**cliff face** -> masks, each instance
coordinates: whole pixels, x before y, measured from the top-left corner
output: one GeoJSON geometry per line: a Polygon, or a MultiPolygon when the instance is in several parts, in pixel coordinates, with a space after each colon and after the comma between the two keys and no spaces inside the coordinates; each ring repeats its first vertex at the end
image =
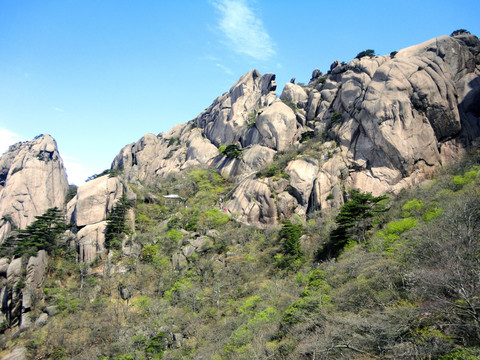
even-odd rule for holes
{"type": "Polygon", "coordinates": [[[67,176],[54,139],[49,135],[43,135],[33,140],[12,145],[9,149],[0,159],[0,242],[2,242],[12,227],[23,229],[35,220],[35,216],[41,215],[48,209],[54,207],[63,208],[68,188],[67,176]]]}
{"type": "Polygon", "coordinates": [[[462,155],[464,148],[480,135],[480,42],[475,35],[464,34],[456,36],[443,36],[386,56],[365,57],[346,63],[334,62],[326,76],[316,69],[308,86],[287,83],[279,100],[275,95],[274,74],[260,75],[255,69],[246,74],[226,93],[219,97],[193,121],[175,127],[166,134],[148,134],[136,143],[126,146],[114,160],[112,168],[122,168],[128,181],[140,180],[150,182],[170,172],[178,172],[196,165],[212,165],[229,178],[241,183],[227,204],[229,209],[240,214],[240,219],[247,222],[271,224],[278,218],[290,217],[293,211],[301,216],[312,211],[336,207],[342,203],[345,188],[357,188],[377,195],[389,192],[396,193],[402,188],[414,185],[431,175],[438,167],[453,161],[462,155]],[[281,187],[274,176],[261,177],[254,175],[273,161],[275,154],[280,155],[292,146],[297,149],[296,156],[283,170],[291,179],[281,187]],[[235,143],[242,152],[240,159],[219,154],[218,147],[235,143]]]}

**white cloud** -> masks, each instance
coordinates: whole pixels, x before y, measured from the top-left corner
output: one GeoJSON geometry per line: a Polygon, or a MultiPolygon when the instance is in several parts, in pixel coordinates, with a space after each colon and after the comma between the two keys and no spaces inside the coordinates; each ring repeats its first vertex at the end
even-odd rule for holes
{"type": "Polygon", "coordinates": [[[74,157],[63,154],[62,157],[67,174],[69,183],[74,184],[78,186],[82,185],[89,176],[93,175],[93,172],[85,167],[80,160],[74,157]]]}
{"type": "Polygon", "coordinates": [[[262,20],[257,17],[244,1],[240,0],[219,0],[212,2],[213,6],[220,12],[221,16],[218,26],[222,32],[226,39],[226,44],[233,50],[238,53],[247,55],[257,60],[269,60],[275,53],[273,42],[264,27],[262,20]]]}
{"type": "Polygon", "coordinates": [[[21,137],[21,136],[1,127],[0,130],[0,155],[7,151],[9,146],[17,142],[25,140],[21,137]]]}
{"type": "Polygon", "coordinates": [[[217,62],[216,66],[221,69],[228,75],[232,75],[234,74],[232,70],[226,66],[222,64],[218,63],[217,62]]]}
{"type": "Polygon", "coordinates": [[[59,112],[64,112],[64,109],[59,107],[54,107],[53,110],[59,112]]]}

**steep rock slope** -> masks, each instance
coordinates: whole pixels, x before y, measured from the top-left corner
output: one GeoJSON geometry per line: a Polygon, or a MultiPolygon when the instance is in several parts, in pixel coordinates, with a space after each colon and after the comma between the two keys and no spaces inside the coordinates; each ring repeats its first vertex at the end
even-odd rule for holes
{"type": "Polygon", "coordinates": [[[49,135],[41,135],[33,140],[12,145],[9,149],[0,159],[0,242],[4,240],[10,230],[14,227],[23,229],[35,220],[35,216],[41,215],[48,209],[54,207],[63,208],[68,187],[67,176],[54,139],[49,135]]]}
{"type": "Polygon", "coordinates": [[[215,167],[225,176],[240,183],[226,205],[229,210],[239,214],[239,220],[254,223],[274,224],[277,218],[285,218],[295,213],[303,216],[310,212],[337,207],[342,204],[346,189],[359,188],[377,195],[389,192],[395,193],[405,187],[414,185],[427,178],[441,166],[461,157],[465,148],[480,135],[480,42],[475,35],[463,34],[455,36],[442,36],[389,55],[357,58],[348,63],[334,62],[326,76],[316,69],[308,86],[287,83],[279,100],[275,95],[275,77],[272,73],[261,76],[255,69],[241,77],[238,82],[195,119],[175,127],[166,134],[147,134],[135,144],[127,145],[114,160],[112,168],[123,168],[125,180],[153,182],[157,177],[198,165],[215,167]],[[293,149],[295,153],[276,175],[271,171],[258,176],[258,171],[266,168],[272,161],[293,149]],[[219,147],[232,144],[238,146],[241,156],[219,155],[219,147]],[[278,175],[289,180],[285,186],[278,186],[278,175]]]}
{"type": "Polygon", "coordinates": [[[124,147],[113,161],[112,168],[123,169],[124,176],[129,182],[138,180],[152,182],[157,178],[167,174],[181,171],[193,166],[213,165],[225,176],[234,177],[256,171],[273,158],[274,149],[282,150],[293,144],[297,139],[297,123],[293,111],[275,96],[276,85],[274,74],[261,75],[257,70],[252,70],[241,77],[230,90],[219,97],[195,119],[188,123],[177,125],[165,134],[147,134],[137,142],[124,147]],[[244,157],[238,160],[219,155],[219,146],[235,144],[245,149],[244,157]]]}

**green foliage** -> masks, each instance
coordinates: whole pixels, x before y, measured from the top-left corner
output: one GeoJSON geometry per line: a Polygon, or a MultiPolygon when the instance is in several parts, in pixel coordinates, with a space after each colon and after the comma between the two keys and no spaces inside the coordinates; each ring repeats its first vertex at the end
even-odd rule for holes
{"type": "Polygon", "coordinates": [[[173,145],[179,145],[180,143],[180,138],[176,137],[172,137],[171,139],[170,137],[167,147],[169,147],[173,145]]]}
{"type": "Polygon", "coordinates": [[[338,122],[342,119],[342,115],[340,113],[334,112],[331,118],[331,123],[334,124],[338,122]]]}
{"type": "Polygon", "coordinates": [[[151,263],[154,259],[157,254],[158,254],[159,250],[157,246],[151,245],[146,245],[146,246],[142,248],[141,257],[142,261],[151,263]]]}
{"type": "Polygon", "coordinates": [[[300,143],[302,143],[310,139],[314,138],[315,134],[315,132],[313,131],[307,131],[303,133],[302,133],[300,141],[300,143]]]}
{"type": "Polygon", "coordinates": [[[379,232],[384,236],[394,235],[397,236],[415,227],[418,223],[416,219],[412,217],[407,217],[409,218],[404,218],[396,221],[392,221],[386,224],[383,231],[379,232]]]}
{"type": "Polygon", "coordinates": [[[318,254],[319,258],[323,259],[332,256],[337,256],[347,243],[351,240],[358,242],[365,242],[366,238],[366,233],[372,226],[372,219],[378,214],[386,211],[384,201],[389,198],[385,196],[374,197],[371,193],[361,193],[355,189],[350,191],[350,196],[351,200],[347,202],[341,207],[340,211],[335,220],[337,227],[331,232],[329,241],[325,246],[318,254]]]}
{"type": "Polygon", "coordinates": [[[105,247],[108,249],[121,249],[121,235],[126,234],[131,230],[126,224],[126,216],[130,205],[127,198],[124,193],[120,198],[115,204],[111,212],[107,218],[107,224],[105,232],[105,247]]]}
{"type": "Polygon", "coordinates": [[[399,51],[393,51],[390,53],[390,57],[393,59],[396,55],[398,52],[399,51]]]}
{"type": "Polygon", "coordinates": [[[204,216],[203,222],[206,228],[217,228],[222,225],[230,221],[230,217],[225,213],[221,211],[217,208],[213,208],[215,209],[205,211],[204,216]]]}
{"type": "Polygon", "coordinates": [[[78,186],[74,185],[69,185],[68,191],[65,200],[65,204],[66,204],[72,199],[76,196],[78,188],[78,186]]]}
{"type": "Polygon", "coordinates": [[[359,59],[366,56],[370,57],[374,57],[375,55],[375,51],[371,49],[366,49],[368,50],[361,51],[360,53],[356,54],[358,55],[354,58],[359,59]]]}
{"type": "Polygon", "coordinates": [[[462,188],[466,185],[470,184],[471,183],[476,179],[478,175],[479,167],[474,167],[473,169],[467,172],[462,176],[463,175],[455,175],[453,178],[453,182],[457,190],[462,188]]]}
{"type": "Polygon", "coordinates": [[[295,112],[293,113],[297,113],[298,112],[298,108],[295,104],[288,100],[284,98],[281,98],[281,101],[289,107],[295,112]]]}
{"type": "Polygon", "coordinates": [[[163,359],[164,352],[165,348],[165,344],[168,340],[168,334],[162,331],[158,333],[158,334],[151,338],[148,344],[145,349],[145,352],[154,359],[163,359]]]}
{"type": "Polygon", "coordinates": [[[238,312],[242,314],[253,314],[253,313],[255,309],[262,301],[261,297],[257,296],[251,296],[245,300],[243,304],[239,307],[238,312]]]}
{"type": "Polygon", "coordinates": [[[223,152],[223,156],[224,155],[228,158],[241,158],[242,154],[242,150],[240,149],[238,145],[234,144],[230,144],[226,146],[223,152]]]}
{"type": "Polygon", "coordinates": [[[466,349],[460,349],[453,352],[449,354],[440,356],[438,360],[476,360],[480,359],[480,348],[468,348],[466,349]]]}
{"type": "Polygon", "coordinates": [[[465,34],[469,34],[471,33],[467,30],[463,29],[459,29],[454,31],[453,31],[450,36],[455,36],[465,34]]]}
{"type": "Polygon", "coordinates": [[[218,152],[219,150],[219,155],[223,155],[225,151],[226,147],[226,145],[221,145],[220,147],[219,145],[218,152]]]}
{"type": "Polygon", "coordinates": [[[87,178],[86,181],[87,182],[88,182],[97,178],[108,175],[110,178],[113,177],[118,176],[122,173],[123,169],[121,168],[117,169],[106,169],[99,174],[94,174],[87,178]]]}
{"type": "Polygon", "coordinates": [[[34,255],[40,250],[44,250],[51,254],[57,252],[61,247],[58,242],[61,236],[67,228],[61,211],[55,207],[47,210],[43,215],[37,216],[35,221],[23,230],[19,230],[19,233],[14,237],[8,238],[0,247],[0,256],[14,255],[18,258],[24,254],[34,255]]]}
{"type": "Polygon", "coordinates": [[[405,203],[402,207],[402,217],[416,216],[423,211],[424,205],[422,200],[419,200],[415,198],[405,203]]]}
{"type": "Polygon", "coordinates": [[[281,252],[276,257],[277,262],[277,266],[283,269],[296,269],[303,263],[305,259],[305,255],[301,247],[300,238],[302,235],[302,229],[301,225],[295,224],[288,220],[283,224],[279,235],[281,244],[281,252]]]}

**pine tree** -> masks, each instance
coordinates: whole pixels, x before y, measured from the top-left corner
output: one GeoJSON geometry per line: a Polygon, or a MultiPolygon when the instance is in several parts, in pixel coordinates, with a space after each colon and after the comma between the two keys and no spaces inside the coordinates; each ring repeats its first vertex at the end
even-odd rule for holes
{"type": "Polygon", "coordinates": [[[19,231],[17,235],[8,238],[6,242],[1,247],[0,252],[3,256],[10,255],[14,255],[18,257],[24,254],[34,255],[40,250],[44,250],[50,254],[56,252],[60,247],[58,240],[60,235],[64,233],[67,228],[62,211],[55,207],[48,209],[42,216],[36,216],[36,220],[25,229],[19,231]]]}
{"type": "Polygon", "coordinates": [[[293,223],[287,220],[283,225],[279,235],[282,244],[282,248],[281,252],[277,257],[277,266],[281,268],[292,269],[298,267],[304,260],[304,253],[301,247],[300,238],[302,234],[302,230],[301,226],[293,223]]]}
{"type": "Polygon", "coordinates": [[[124,193],[114,206],[112,211],[107,218],[107,223],[105,235],[105,247],[108,249],[119,249],[121,246],[121,234],[126,234],[131,230],[126,224],[126,215],[130,206],[127,198],[124,193]]]}
{"type": "Polygon", "coordinates": [[[387,211],[382,201],[388,198],[386,195],[376,197],[369,193],[362,193],[355,189],[350,191],[350,196],[351,200],[347,202],[341,207],[340,211],[335,220],[337,227],[331,232],[329,241],[317,256],[321,259],[333,256],[337,256],[349,241],[355,241],[359,243],[365,242],[366,237],[366,233],[372,226],[372,220],[378,213],[387,211]]]}

